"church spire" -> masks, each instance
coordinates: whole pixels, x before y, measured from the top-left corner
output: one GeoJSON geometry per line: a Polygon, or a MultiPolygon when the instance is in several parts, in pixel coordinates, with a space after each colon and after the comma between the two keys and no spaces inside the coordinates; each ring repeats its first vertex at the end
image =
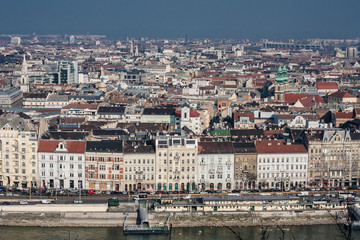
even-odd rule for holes
{"type": "Polygon", "coordinates": [[[24,53],[23,57],[22,68],[21,70],[22,74],[27,74],[28,69],[26,60],[26,56],[24,53]]]}
{"type": "Polygon", "coordinates": [[[26,60],[26,56],[24,53],[23,57],[23,61],[21,70],[20,85],[20,90],[23,92],[29,92],[30,88],[29,87],[29,83],[28,68],[26,60]]]}

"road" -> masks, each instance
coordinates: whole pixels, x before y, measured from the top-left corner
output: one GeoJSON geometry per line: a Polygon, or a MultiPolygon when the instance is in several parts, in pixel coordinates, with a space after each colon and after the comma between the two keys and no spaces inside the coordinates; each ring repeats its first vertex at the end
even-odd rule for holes
{"type": "MultiPolygon", "coordinates": [[[[32,195],[30,200],[30,196],[26,195],[18,194],[14,194],[10,196],[4,194],[0,196],[0,204],[6,202],[10,202],[13,204],[19,204],[20,201],[26,201],[30,204],[36,204],[40,203],[42,199],[53,199],[55,204],[70,204],[74,203],[74,200],[80,200],[80,195],[71,194],[58,196],[44,195],[32,195]]],[[[90,204],[106,203],[111,198],[116,197],[121,202],[134,202],[133,198],[137,195],[107,194],[93,194],[91,195],[82,195],[81,199],[83,203],[90,204]]],[[[203,196],[224,196],[228,195],[237,196],[252,196],[256,199],[260,195],[264,196],[268,195],[289,196],[297,196],[298,192],[274,192],[270,193],[269,192],[265,193],[227,193],[205,194],[191,194],[191,198],[195,198],[203,196]]],[[[309,195],[301,197],[305,200],[314,201],[324,201],[328,200],[333,201],[339,201],[338,195],[336,194],[340,191],[309,191],[309,195]],[[335,194],[336,197],[325,196],[330,193],[335,194]],[[320,196],[313,196],[317,194],[320,194],[320,196]]],[[[153,201],[161,196],[162,197],[170,197],[179,199],[188,195],[189,194],[148,194],[148,199],[153,201]]],[[[356,192],[357,197],[360,194],[358,191],[352,190],[348,192],[356,192]]]]}

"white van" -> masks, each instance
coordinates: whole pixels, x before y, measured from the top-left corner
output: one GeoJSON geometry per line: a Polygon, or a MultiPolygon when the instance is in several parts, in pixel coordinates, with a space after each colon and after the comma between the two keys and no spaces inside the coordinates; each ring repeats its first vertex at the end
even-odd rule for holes
{"type": "Polygon", "coordinates": [[[47,199],[44,199],[40,201],[42,202],[40,203],[45,204],[51,204],[51,200],[47,199]]]}
{"type": "Polygon", "coordinates": [[[297,195],[300,196],[308,196],[309,195],[308,191],[302,191],[297,195]]]}

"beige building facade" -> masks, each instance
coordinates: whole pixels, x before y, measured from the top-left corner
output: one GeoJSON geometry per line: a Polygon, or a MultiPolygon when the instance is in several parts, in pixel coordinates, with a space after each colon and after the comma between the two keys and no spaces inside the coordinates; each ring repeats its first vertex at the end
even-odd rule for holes
{"type": "Polygon", "coordinates": [[[197,180],[197,158],[198,144],[197,139],[192,139],[181,136],[169,136],[167,137],[159,137],[156,141],[156,190],[161,191],[174,191],[195,190],[197,187],[196,178],[197,180]]]}
{"type": "Polygon", "coordinates": [[[0,118],[0,185],[10,187],[24,187],[37,186],[37,147],[38,143],[37,138],[37,132],[35,126],[30,122],[16,115],[8,114],[0,118]]]}
{"type": "Polygon", "coordinates": [[[359,185],[359,158],[360,136],[356,133],[351,133],[345,130],[335,129],[333,130],[322,130],[310,131],[306,133],[309,157],[308,172],[308,180],[309,186],[328,187],[334,187],[357,186],[359,185]]]}

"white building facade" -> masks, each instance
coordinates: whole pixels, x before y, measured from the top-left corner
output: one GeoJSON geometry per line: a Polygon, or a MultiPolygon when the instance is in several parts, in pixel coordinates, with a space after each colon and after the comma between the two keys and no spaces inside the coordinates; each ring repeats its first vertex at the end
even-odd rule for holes
{"type": "Polygon", "coordinates": [[[67,189],[80,189],[85,187],[85,151],[86,143],[85,141],[67,140],[40,140],[38,151],[38,164],[39,182],[41,187],[67,189]]]}
{"type": "Polygon", "coordinates": [[[307,185],[308,154],[308,152],[304,145],[287,144],[282,140],[271,140],[267,141],[256,141],[255,145],[258,153],[257,160],[257,177],[258,187],[264,189],[282,189],[287,190],[296,186],[303,187],[307,185]]]}
{"type": "Polygon", "coordinates": [[[198,182],[200,190],[229,190],[233,188],[234,184],[234,155],[233,144],[230,142],[199,142],[198,163],[198,182]]]}

